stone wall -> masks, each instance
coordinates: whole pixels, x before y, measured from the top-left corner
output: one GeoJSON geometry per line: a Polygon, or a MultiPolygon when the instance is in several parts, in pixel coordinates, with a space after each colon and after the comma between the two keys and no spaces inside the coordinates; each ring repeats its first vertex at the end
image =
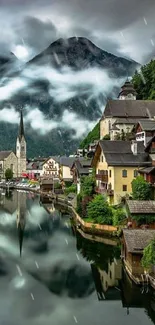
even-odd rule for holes
{"type": "Polygon", "coordinates": [[[12,152],[11,152],[9,156],[6,158],[4,160],[3,176],[4,177],[5,177],[5,173],[6,169],[11,168],[11,165],[13,165],[13,177],[17,177],[17,170],[18,166],[17,166],[18,164],[16,155],[12,152]]]}

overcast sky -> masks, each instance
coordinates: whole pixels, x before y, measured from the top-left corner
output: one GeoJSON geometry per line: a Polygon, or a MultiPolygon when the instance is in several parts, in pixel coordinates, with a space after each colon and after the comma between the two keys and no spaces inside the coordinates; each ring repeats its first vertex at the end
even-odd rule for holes
{"type": "Polygon", "coordinates": [[[97,45],[103,49],[118,55],[129,57],[141,63],[145,63],[152,57],[154,57],[155,47],[155,1],[153,0],[68,0],[0,0],[0,28],[1,32],[0,43],[0,52],[3,53],[8,51],[13,51],[16,55],[24,60],[27,60],[35,55],[48,46],[52,42],[61,37],[83,36],[87,37],[97,45]]]}

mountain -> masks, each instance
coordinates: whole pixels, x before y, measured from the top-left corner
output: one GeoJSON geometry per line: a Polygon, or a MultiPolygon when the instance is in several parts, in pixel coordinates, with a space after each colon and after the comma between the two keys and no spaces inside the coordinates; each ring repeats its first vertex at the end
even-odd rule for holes
{"type": "MultiPolygon", "coordinates": [[[[122,58],[116,56],[100,49],[87,39],[80,37],[73,37],[66,40],[60,39],[53,43],[41,53],[28,62],[22,67],[19,61],[14,56],[14,70],[10,65],[10,61],[4,63],[6,71],[6,78],[2,85],[7,87],[7,83],[11,80],[15,86],[19,80],[24,81],[24,86],[17,91],[9,93],[9,98],[5,98],[0,104],[1,109],[7,106],[12,105],[17,110],[21,107],[30,106],[31,110],[37,109],[42,113],[41,118],[46,117],[46,125],[43,132],[40,131],[42,126],[36,126],[38,116],[37,114],[28,120],[25,116],[26,124],[26,131],[28,154],[29,157],[41,155],[47,156],[51,154],[56,155],[68,154],[74,152],[81,140],[80,136],[82,128],[99,119],[102,113],[102,108],[109,96],[116,96],[119,91],[119,83],[120,77],[124,81],[128,75],[133,75],[138,65],[136,62],[122,58]],[[55,128],[46,132],[46,129],[51,121],[55,128]],[[29,124],[35,124],[32,129],[29,124]],[[103,78],[103,88],[101,83],[103,78]],[[10,73],[8,78],[8,69],[10,73]],[[76,138],[76,130],[78,134],[76,138]]],[[[15,125],[0,122],[0,150],[13,148],[15,145],[17,131],[15,125]]],[[[24,114],[28,112],[25,107],[24,114]]],[[[89,131],[87,127],[86,133],[89,131]]]]}

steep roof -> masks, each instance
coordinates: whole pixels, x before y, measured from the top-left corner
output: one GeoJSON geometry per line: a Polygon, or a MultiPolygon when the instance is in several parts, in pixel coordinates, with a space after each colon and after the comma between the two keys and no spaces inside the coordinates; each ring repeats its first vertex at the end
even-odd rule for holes
{"type": "Polygon", "coordinates": [[[151,242],[151,240],[155,239],[155,230],[145,229],[147,230],[133,229],[129,229],[131,230],[125,229],[123,229],[123,233],[127,248],[128,252],[135,253],[143,253],[143,249],[151,242]]]}
{"type": "Polygon", "coordinates": [[[135,200],[127,200],[127,205],[131,214],[155,214],[155,201],[151,200],[145,201],[139,200],[141,201],[135,200]]]}
{"type": "Polygon", "coordinates": [[[109,166],[150,166],[151,164],[151,159],[150,159],[148,154],[144,151],[145,148],[143,143],[141,142],[137,142],[137,155],[133,155],[131,148],[131,142],[129,141],[124,141],[116,140],[118,141],[104,140],[100,140],[99,144],[107,162],[109,166]]]}
{"type": "Polygon", "coordinates": [[[147,100],[121,100],[117,99],[119,100],[109,100],[106,105],[103,115],[101,119],[103,119],[106,117],[121,117],[136,118],[134,119],[141,118],[147,118],[154,117],[155,115],[155,101],[147,100]]]}
{"type": "Polygon", "coordinates": [[[13,151],[0,151],[0,160],[3,160],[9,156],[12,152],[13,151]]]}
{"type": "Polygon", "coordinates": [[[89,175],[90,167],[91,169],[92,159],[88,159],[82,158],[84,159],[76,159],[73,164],[72,167],[75,165],[77,170],[80,176],[81,175],[89,175]]]}

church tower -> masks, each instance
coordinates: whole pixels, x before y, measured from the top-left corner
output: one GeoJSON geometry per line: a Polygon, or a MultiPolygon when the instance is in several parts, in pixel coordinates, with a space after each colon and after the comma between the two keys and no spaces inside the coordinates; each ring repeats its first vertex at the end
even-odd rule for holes
{"type": "Polygon", "coordinates": [[[131,82],[127,79],[125,83],[121,88],[121,90],[118,96],[119,99],[122,100],[136,100],[136,98],[137,94],[135,89],[134,88],[134,87],[131,82]]]}
{"type": "Polygon", "coordinates": [[[26,171],[26,142],[25,138],[24,131],[23,114],[21,109],[20,114],[20,119],[19,130],[16,143],[16,154],[18,161],[18,177],[22,177],[22,173],[25,173],[26,171]]]}

